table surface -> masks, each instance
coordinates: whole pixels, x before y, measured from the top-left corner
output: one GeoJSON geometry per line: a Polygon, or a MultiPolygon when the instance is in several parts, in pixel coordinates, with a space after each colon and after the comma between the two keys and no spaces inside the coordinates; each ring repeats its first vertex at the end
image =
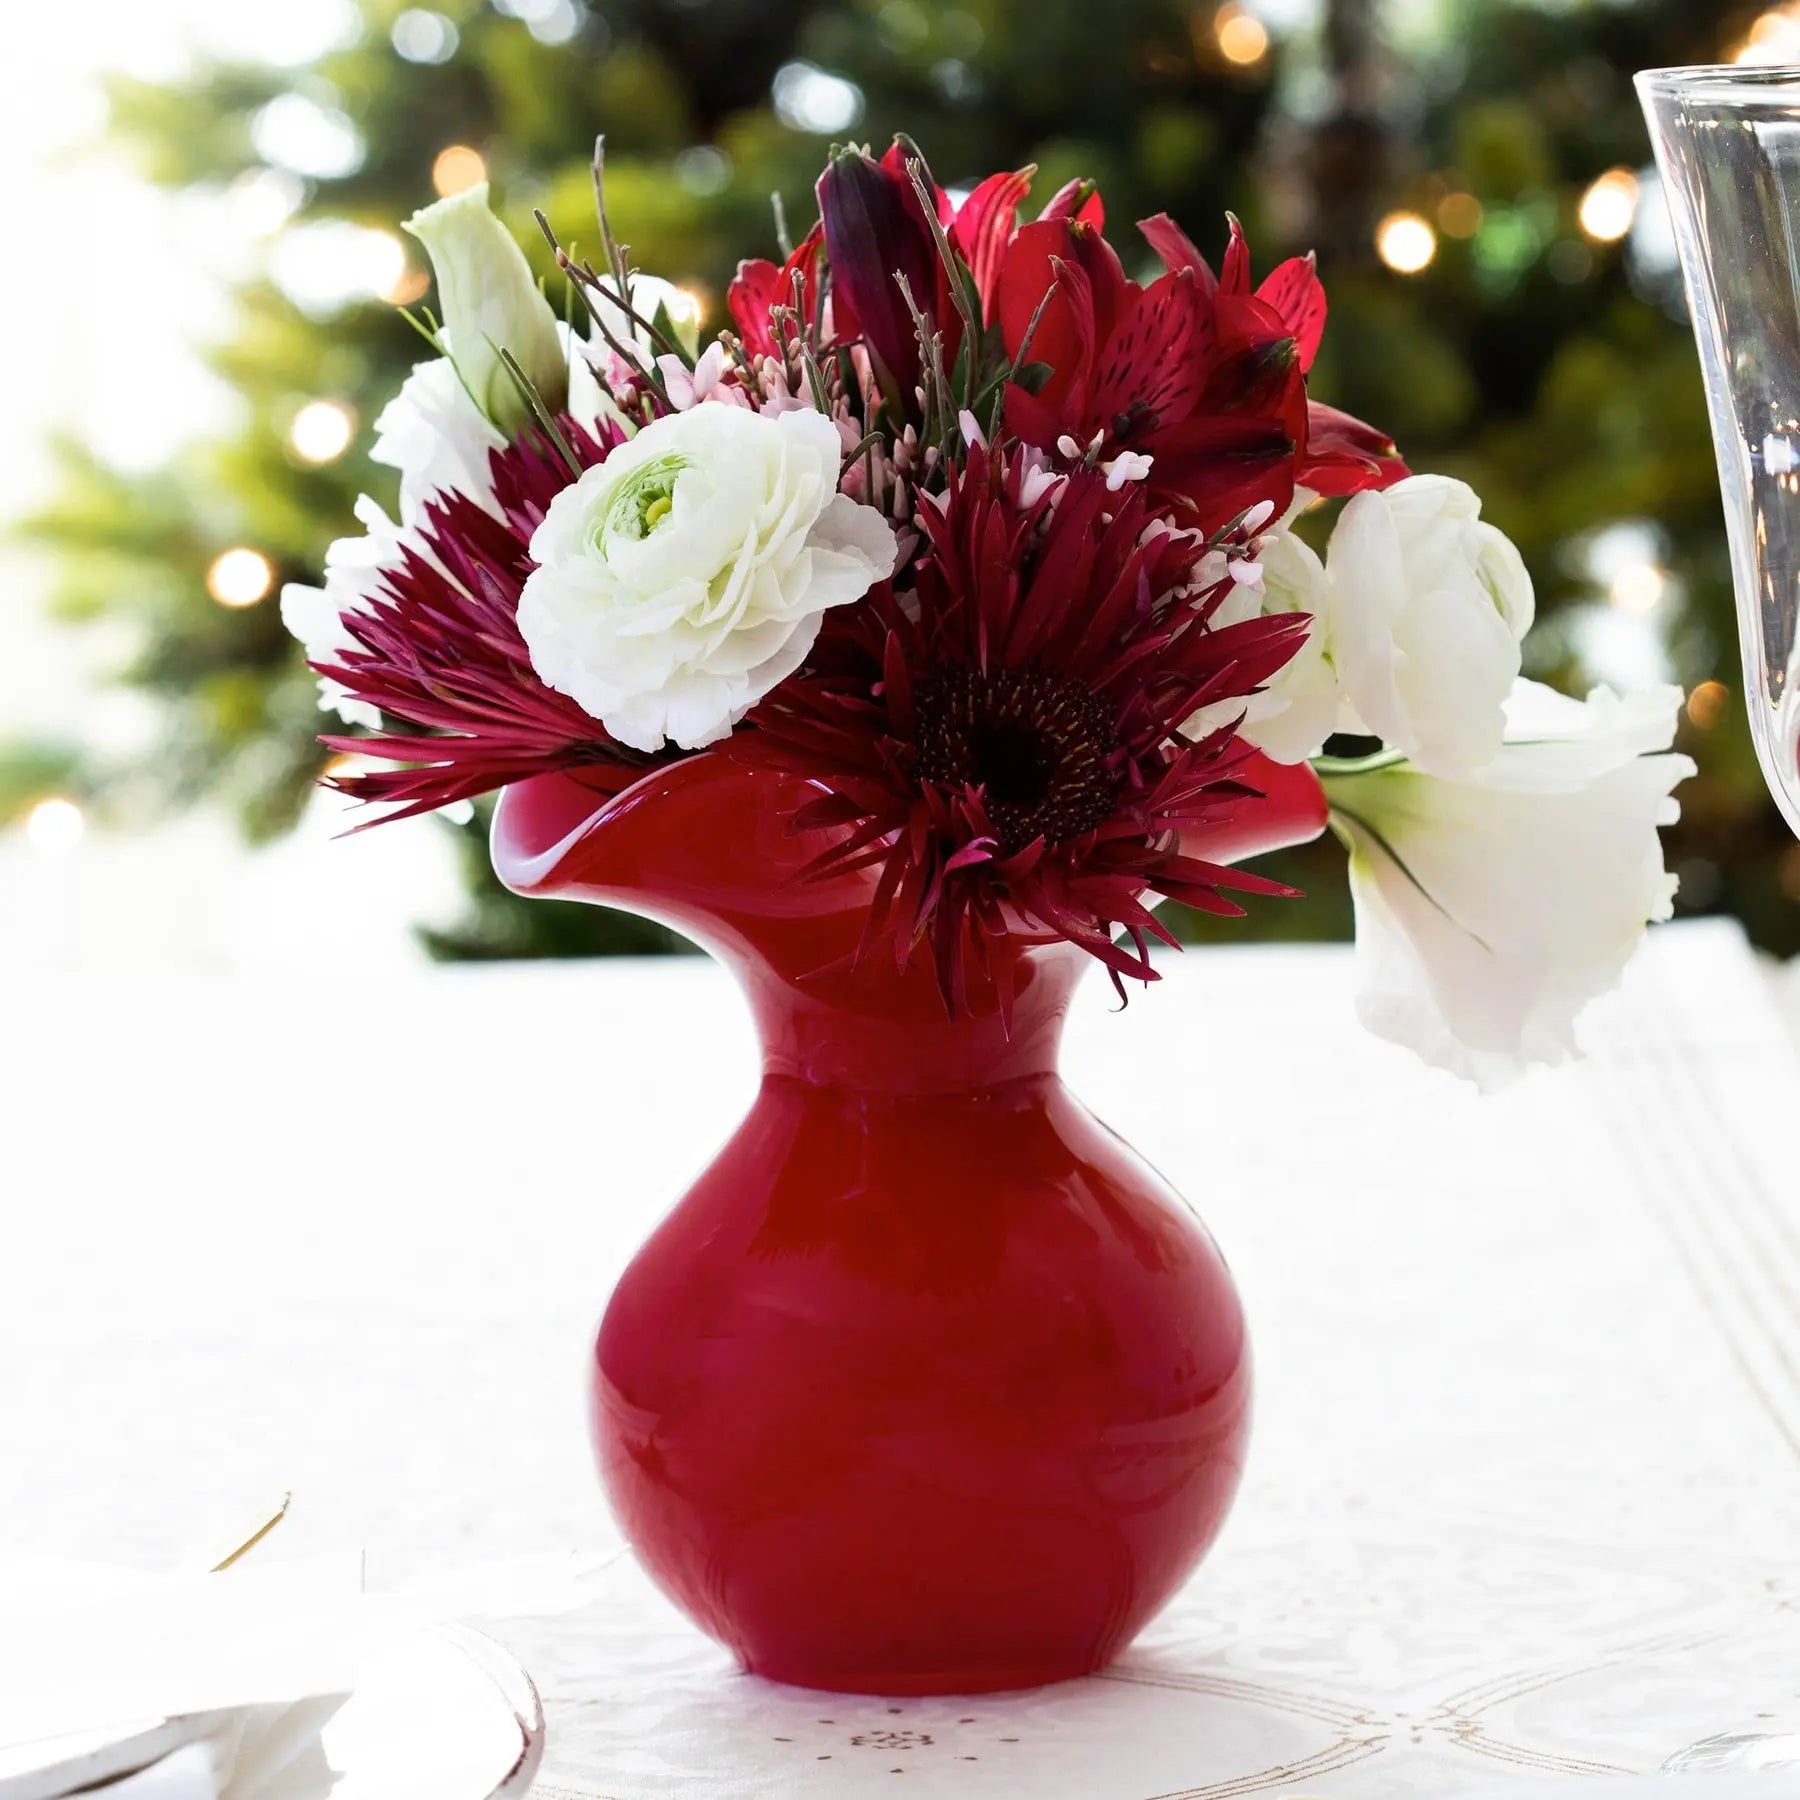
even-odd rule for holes
{"type": "MultiPolygon", "coordinates": [[[[618,1560],[597,1605],[501,1628],[539,1677],[551,1717],[545,1800],[806,1800],[873,1793],[1135,1800],[1298,1794],[1328,1800],[1447,1800],[1499,1781],[1646,1769],[1707,1734],[1800,1719],[1800,1198],[1781,1154],[1800,1091],[1800,1062],[1764,972],[1729,929],[1685,926],[1657,933],[1623,994],[1590,1014],[1592,1058],[1488,1101],[1363,1035],[1351,1020],[1349,955],[1329,948],[1190,953],[1121,1016],[1093,981],[1073,1021],[1066,1069],[1076,1090],[1188,1193],[1233,1260],[1258,1344],[1259,1415],[1248,1480],[1226,1533],[1188,1590],[1107,1676],[1017,1698],[886,1701],[814,1696],[741,1677],[618,1560]]],[[[0,1514],[11,1550],[148,1565],[175,1564],[273,1493],[296,1496],[270,1556],[365,1547],[373,1585],[476,1560],[615,1543],[587,1461],[580,1392],[590,1331],[614,1274],[749,1100],[751,1032],[725,977],[698,961],[450,968],[374,982],[28,979],[3,997],[0,1086],[7,1252],[0,1260],[0,1514]]]]}

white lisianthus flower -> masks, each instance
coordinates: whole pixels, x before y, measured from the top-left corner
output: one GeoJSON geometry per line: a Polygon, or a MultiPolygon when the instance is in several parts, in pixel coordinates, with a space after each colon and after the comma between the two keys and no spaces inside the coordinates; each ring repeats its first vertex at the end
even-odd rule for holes
{"type": "Polygon", "coordinates": [[[522,591],[517,621],[539,677],[578,702],[621,743],[652,753],[669,741],[692,750],[725,737],[754,703],[798,668],[811,648],[826,610],[858,599],[892,571],[897,544],[882,514],[837,493],[842,447],[838,429],[818,412],[798,411],[773,417],[735,406],[704,404],[651,422],[553,500],[529,547],[537,565],[522,591]]]}
{"type": "Polygon", "coordinates": [[[568,364],[553,309],[543,295],[516,240],[490,210],[485,180],[417,212],[404,226],[427,249],[436,282],[446,350],[477,409],[508,438],[518,433],[532,413],[501,356],[508,352],[553,413],[567,400],[568,364]]]}
{"type": "MultiPolygon", "coordinates": [[[[285,628],[301,642],[309,663],[335,662],[345,651],[360,648],[344,624],[346,614],[367,609],[385,574],[400,569],[407,536],[374,500],[363,495],[356,504],[356,516],[365,527],[365,536],[336,539],[326,550],[323,588],[291,582],[282,587],[280,613],[285,628]]],[[[380,712],[369,702],[355,698],[338,681],[321,676],[318,682],[320,709],[335,712],[348,724],[380,729],[380,712]]]]}
{"type": "MultiPolygon", "coordinates": [[[[419,522],[424,504],[436,495],[455,490],[500,517],[493,495],[490,467],[491,452],[506,447],[509,440],[476,405],[451,353],[416,365],[398,393],[376,419],[371,459],[400,473],[400,518],[408,526],[419,522]]],[[[566,324],[555,327],[565,364],[566,410],[575,421],[590,431],[613,412],[578,339],[566,324]]],[[[439,334],[447,351],[451,348],[448,334],[439,334]]]]}
{"type": "Polygon", "coordinates": [[[492,451],[504,448],[509,440],[477,406],[449,355],[415,365],[399,392],[377,417],[371,459],[400,471],[399,516],[406,525],[419,523],[425,504],[437,494],[453,491],[466,495],[499,516],[493,497],[489,461],[492,451]]]}
{"type": "Polygon", "coordinates": [[[655,326],[665,339],[685,349],[690,358],[698,354],[699,313],[692,295],[665,279],[633,270],[630,274],[629,313],[619,299],[617,285],[610,276],[602,276],[599,285],[586,291],[586,297],[606,332],[596,326],[591,338],[594,350],[609,349],[605,333],[632,352],[643,367],[650,367],[668,347],[650,328],[655,326]]]}
{"type": "Polygon", "coordinates": [[[1360,983],[1359,1014],[1369,1028],[1486,1087],[1502,1085],[1532,1063],[1556,1063],[1572,1055],[1574,1018],[1588,1002],[1615,983],[1650,922],[1669,917],[1676,881],[1665,869],[1657,829],[1679,816],[1672,788],[1695,771],[1690,758],[1669,752],[1682,692],[1663,686],[1622,697],[1598,688],[1582,704],[1522,680],[1506,704],[1506,742],[1482,769],[1461,781],[1432,775],[1404,760],[1376,758],[1368,765],[1319,765],[1336,830],[1349,846],[1360,983]]]}
{"type": "Polygon", "coordinates": [[[1414,476],[1382,491],[1352,497],[1341,514],[1328,545],[1329,611],[1325,646],[1351,714],[1343,725],[1380,738],[1422,770],[1452,778],[1472,772],[1493,758],[1502,743],[1505,701],[1520,670],[1519,644],[1533,620],[1532,581],[1514,545],[1494,527],[1480,520],[1480,498],[1465,484],[1441,476],[1414,476]]]}

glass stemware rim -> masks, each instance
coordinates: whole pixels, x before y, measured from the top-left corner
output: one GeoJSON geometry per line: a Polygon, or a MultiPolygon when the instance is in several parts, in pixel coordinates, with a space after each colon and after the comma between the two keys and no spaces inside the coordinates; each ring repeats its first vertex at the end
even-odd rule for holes
{"type": "Polygon", "coordinates": [[[1640,92],[1661,97],[1694,96],[1716,101],[1752,101],[1777,95],[1800,98],[1800,65],[1703,64],[1641,70],[1633,79],[1640,92]]]}

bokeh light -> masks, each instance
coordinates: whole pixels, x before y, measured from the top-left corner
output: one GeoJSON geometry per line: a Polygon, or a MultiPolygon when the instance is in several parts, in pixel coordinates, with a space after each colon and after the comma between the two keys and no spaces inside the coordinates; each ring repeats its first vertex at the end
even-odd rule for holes
{"type": "Polygon", "coordinates": [[[1632,614],[1644,614],[1652,611],[1662,602],[1668,587],[1668,574],[1661,565],[1648,561],[1625,563],[1612,577],[1608,590],[1609,602],[1620,611],[1632,614]]]}
{"type": "Polygon", "coordinates": [[[390,40],[397,54],[407,61],[431,65],[447,62],[454,56],[459,45],[460,35],[454,22],[442,13],[424,9],[412,8],[399,13],[391,27],[390,40]]]}
{"type": "Polygon", "coordinates": [[[1638,179],[1632,171],[1621,167],[1610,170],[1596,179],[1585,191],[1579,204],[1578,217],[1583,233],[1597,242],[1616,242],[1629,235],[1636,217],[1640,193],[1638,179]]]}
{"type": "Polygon", "coordinates": [[[1252,67],[1262,62],[1270,49],[1269,33],[1262,21],[1233,0],[1214,15],[1213,32],[1219,52],[1227,62],[1240,67],[1252,67]]]}
{"type": "Polygon", "coordinates": [[[1731,60],[1741,65],[1779,66],[1800,63],[1800,8],[1789,5],[1770,9],[1755,20],[1745,41],[1733,54],[1731,60]]]}
{"type": "Polygon", "coordinates": [[[252,123],[252,143],[264,161],[315,179],[339,179],[357,170],[365,155],[361,137],[347,114],[295,92],[273,98],[258,111],[252,123]]]}
{"type": "Polygon", "coordinates": [[[269,270],[277,285],[302,309],[314,315],[327,315],[354,301],[378,298],[405,305],[424,292],[423,284],[409,292],[409,264],[404,246],[394,233],[339,220],[316,220],[291,227],[278,237],[270,253],[269,270]]]}
{"type": "Polygon", "coordinates": [[[1466,239],[1474,237],[1480,230],[1484,216],[1484,209],[1480,200],[1474,195],[1464,191],[1454,190],[1444,196],[1437,207],[1437,224],[1444,234],[1453,238],[1466,239]]]}
{"type": "Polygon", "coordinates": [[[74,850],[85,832],[85,815],[74,801],[62,796],[51,796],[38,801],[29,809],[25,819],[25,835],[33,849],[47,856],[65,856],[74,850]]]}
{"type": "Polygon", "coordinates": [[[861,89],[851,82],[802,60],[783,64],[772,81],[772,96],[777,114],[789,129],[826,136],[850,128],[862,114],[864,99],[861,89]]]}
{"type": "Polygon", "coordinates": [[[225,551],[214,560],[207,571],[206,584],[208,593],[221,606],[237,609],[255,605],[267,596],[274,583],[274,569],[267,557],[254,549],[239,546],[225,551]]]}
{"type": "Polygon", "coordinates": [[[289,429],[289,445],[302,461],[317,465],[334,461],[346,451],[353,440],[357,421],[355,411],[340,401],[320,399],[307,402],[296,413],[289,429]]]}
{"type": "Polygon", "coordinates": [[[1711,730],[1721,722],[1730,704],[1731,691],[1727,685],[1717,680],[1705,680],[1693,688],[1686,703],[1686,710],[1691,723],[1703,730],[1711,730]]]}
{"type": "Polygon", "coordinates": [[[1433,261],[1437,248],[1437,235],[1429,222],[1417,213],[1403,210],[1390,213],[1377,226],[1375,242],[1378,255],[1386,266],[1398,273],[1411,275],[1421,272],[1433,261]]]}
{"type": "Polygon", "coordinates": [[[431,173],[432,185],[439,196],[448,197],[474,187],[487,178],[487,166],[481,154],[469,145],[452,144],[441,150],[434,160],[431,173]]]}

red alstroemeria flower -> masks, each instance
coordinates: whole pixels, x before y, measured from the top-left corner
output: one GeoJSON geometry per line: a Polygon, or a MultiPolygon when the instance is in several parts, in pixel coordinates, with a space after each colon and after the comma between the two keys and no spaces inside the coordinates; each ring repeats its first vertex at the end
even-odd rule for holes
{"type": "MultiPolygon", "coordinates": [[[[807,324],[814,338],[825,339],[825,319],[819,266],[823,240],[822,226],[817,224],[780,267],[764,258],[742,260],[727,292],[727,306],[740,339],[752,357],[773,356],[785,361],[785,348],[777,343],[774,314],[777,307],[788,308],[807,324]]],[[[849,339],[856,335],[854,319],[842,294],[832,299],[833,336],[849,339]]]]}
{"type": "Polygon", "coordinates": [[[1035,393],[1015,383],[1006,390],[1006,429],[1049,453],[1067,440],[1103,460],[1126,450],[1151,455],[1150,492],[1191,512],[1196,525],[1213,531],[1262,501],[1284,513],[1298,484],[1337,494],[1396,481],[1407,472],[1387,439],[1326,408],[1315,425],[1304,386],[1324,325],[1324,296],[1310,259],[1291,259],[1252,292],[1246,250],[1235,221],[1222,279],[1165,217],[1142,227],[1169,270],[1146,288],[1131,280],[1099,230],[1080,219],[1041,220],[1018,231],[1003,260],[997,290],[999,324],[1008,354],[1049,366],[1050,376],[1035,393]]]}
{"type": "MultiPolygon", "coordinates": [[[[1209,265],[1183,231],[1164,214],[1142,222],[1140,228],[1170,271],[1192,270],[1204,291],[1216,291],[1221,303],[1251,299],[1266,305],[1292,332],[1298,368],[1302,376],[1311,372],[1324,332],[1328,302],[1312,256],[1294,258],[1278,265],[1252,293],[1248,248],[1238,219],[1231,217],[1228,247],[1216,283],[1209,265]]],[[[1308,399],[1296,443],[1296,483],[1316,493],[1332,498],[1389,486],[1410,474],[1392,439],[1369,425],[1323,403],[1308,399]]]]}
{"type": "Polygon", "coordinates": [[[1253,792],[1239,777],[1253,752],[1228,728],[1191,743],[1180,727],[1201,705],[1252,693],[1291,657],[1308,623],[1291,614],[1215,629],[1208,622],[1220,593],[1196,597],[1185,589],[1205,549],[1188,534],[1149,528],[1150,504],[1141,491],[1111,494],[1098,471],[1077,470],[1056,493],[1024,503],[1022,458],[976,445],[944,494],[919,506],[928,546],[916,569],[917,594],[902,601],[884,586],[829,620],[809,670],[768,695],[726,753],[807,776],[826,792],[794,818],[796,828],[843,827],[843,837],[815,866],[820,875],[863,866],[878,870],[864,951],[886,937],[901,963],[926,943],[949,1003],[962,993],[964,957],[1019,926],[1061,936],[1093,954],[1118,978],[1155,979],[1148,940],[1176,941],[1142,899],[1147,889],[1217,913],[1239,912],[1222,890],[1283,894],[1280,885],[1183,853],[1180,837],[1226,820],[1253,792]]]}

